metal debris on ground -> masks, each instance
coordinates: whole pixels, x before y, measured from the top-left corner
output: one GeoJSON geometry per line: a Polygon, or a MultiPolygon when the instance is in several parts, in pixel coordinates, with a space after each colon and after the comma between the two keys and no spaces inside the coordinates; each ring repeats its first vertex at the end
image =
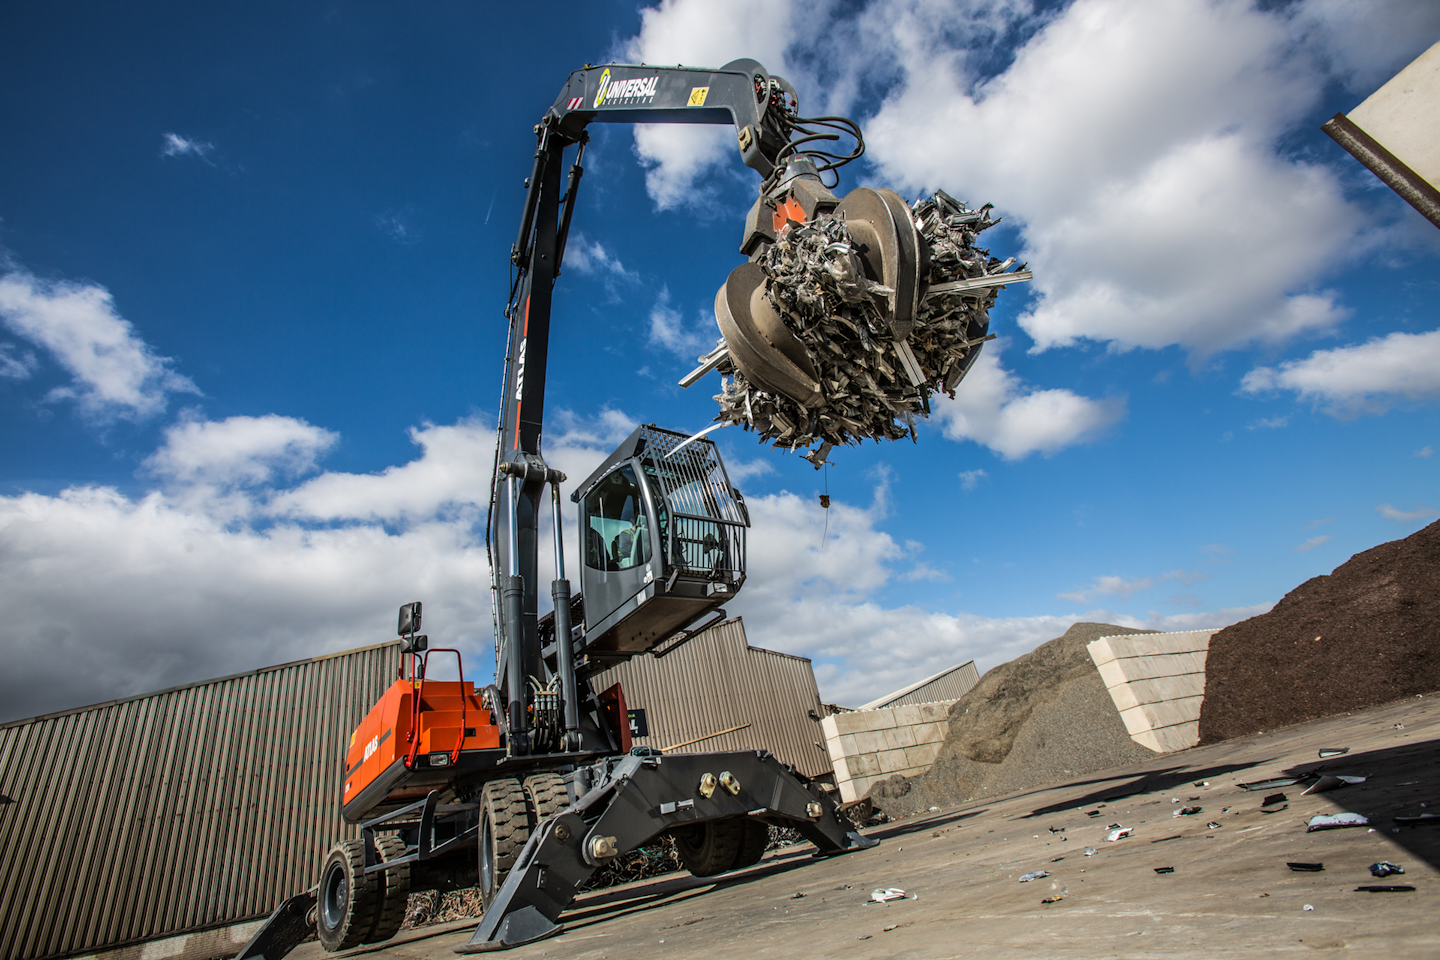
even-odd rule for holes
{"type": "Polygon", "coordinates": [[[1042,899],[1041,904],[1050,904],[1062,901],[1065,896],[1057,895],[1051,895],[1053,896],[1048,896],[1042,899]]]}
{"type": "Polygon", "coordinates": [[[1311,818],[1307,827],[1307,832],[1330,829],[1364,826],[1368,826],[1370,822],[1367,817],[1356,813],[1347,812],[1333,815],[1317,815],[1311,818]]]}
{"type": "MultiPolygon", "coordinates": [[[[821,214],[807,223],[789,222],[755,265],[739,267],[717,296],[716,308],[722,331],[744,318],[789,361],[783,383],[758,383],[758,368],[748,376],[735,361],[737,344],[729,344],[729,363],[719,363],[723,378],[717,421],[740,424],[774,446],[796,449],[822,445],[809,457],[818,467],[833,446],[915,437],[915,421],[929,416],[932,394],[952,395],[990,336],[988,312],[1004,285],[1031,279],[1023,264],[1011,273],[1014,257],[1001,262],[975,243],[980,233],[994,225],[988,204],[974,211],[942,192],[909,205],[909,215],[920,247],[929,249],[928,270],[890,287],[880,282],[875,240],[860,235],[874,230],[855,215],[847,218],[846,202],[833,214],[821,214]],[[895,315],[902,284],[907,282],[915,299],[913,320],[895,315]]],[[[923,248],[909,265],[911,272],[924,271],[923,248]]],[[[714,363],[714,353],[701,358],[702,365],[714,363]]],[[[716,349],[727,350],[728,337],[716,349]]]]}
{"type": "Polygon", "coordinates": [[[1178,839],[1182,839],[1184,835],[1174,835],[1165,837],[1150,841],[1152,845],[1178,839]]]}
{"type": "Polygon", "coordinates": [[[1301,782],[1303,778],[1299,777],[1283,777],[1248,783],[1242,783],[1236,784],[1242,789],[1249,791],[1259,791],[1294,785],[1301,782]]]}
{"type": "Polygon", "coordinates": [[[1295,862],[1287,862],[1287,865],[1290,870],[1296,872],[1319,872],[1324,870],[1323,863],[1295,862]]]}
{"type": "Polygon", "coordinates": [[[1303,791],[1301,795],[1316,794],[1355,784],[1364,783],[1368,778],[1361,776],[1323,775],[1318,780],[1303,791]]]}
{"type": "Polygon", "coordinates": [[[1262,802],[1262,806],[1270,806],[1274,804],[1285,802],[1288,798],[1284,793],[1269,795],[1262,802]]]}
{"type": "Polygon", "coordinates": [[[1048,877],[1051,875],[1049,871],[1044,870],[1040,870],[1025,874],[1018,878],[1018,882],[1024,883],[1048,877]]]}
{"type": "Polygon", "coordinates": [[[1212,830],[1221,828],[1221,824],[1212,820],[1211,822],[1207,823],[1207,828],[1212,830]]]}
{"type": "Polygon", "coordinates": [[[1134,829],[1126,827],[1113,830],[1106,837],[1107,842],[1113,842],[1131,835],[1134,829]]]}
{"type": "Polygon", "coordinates": [[[1313,912],[1315,909],[1313,905],[1309,904],[1305,904],[1302,909],[1308,912],[1313,912]]]}
{"type": "Polygon", "coordinates": [[[412,929],[462,919],[478,917],[483,914],[482,894],[478,886],[442,893],[435,889],[416,892],[409,895],[402,929],[412,929]]]}
{"type": "Polygon", "coordinates": [[[871,892],[871,902],[884,902],[905,899],[907,894],[905,890],[898,888],[877,888],[871,892]]]}
{"type": "Polygon", "coordinates": [[[1172,866],[1166,866],[1164,867],[1159,867],[1153,869],[1156,874],[1171,874],[1175,872],[1175,868],[1172,866]]]}
{"type": "Polygon", "coordinates": [[[1440,815],[1432,813],[1427,813],[1413,816],[1398,816],[1393,818],[1394,822],[1398,824],[1414,825],[1431,824],[1440,823],[1440,815]]]}
{"type": "Polygon", "coordinates": [[[1381,878],[1394,874],[1404,874],[1405,870],[1401,865],[1387,861],[1381,861],[1371,865],[1368,869],[1374,877],[1381,878]]]}
{"type": "Polygon", "coordinates": [[[1323,759],[1346,754],[1351,750],[1346,746],[1345,748],[1321,748],[1318,753],[1319,758],[1323,759]]]}
{"type": "Polygon", "coordinates": [[[1096,855],[1098,851],[1096,848],[1091,847],[1086,849],[1083,856],[1090,857],[1096,855]]]}
{"type": "Polygon", "coordinates": [[[1203,810],[1198,806],[1186,806],[1181,808],[1177,809],[1172,812],[1172,817],[1188,816],[1197,814],[1203,810]]]}
{"type": "Polygon", "coordinates": [[[1394,892],[1413,892],[1417,889],[1411,885],[1402,885],[1363,885],[1355,888],[1355,892],[1371,892],[1375,893],[1394,892]]]}

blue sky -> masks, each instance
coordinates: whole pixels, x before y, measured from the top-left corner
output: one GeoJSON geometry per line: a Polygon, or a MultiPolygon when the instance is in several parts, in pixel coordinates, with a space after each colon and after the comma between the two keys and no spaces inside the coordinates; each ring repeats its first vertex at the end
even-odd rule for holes
{"type": "MultiPolygon", "coordinates": [[[[841,181],[994,203],[1006,222],[986,236],[995,254],[1028,259],[1037,280],[1002,293],[982,363],[911,442],[837,450],[826,472],[729,429],[716,435],[753,509],[751,580],[729,611],[744,614],[752,643],[813,657],[824,697],[856,704],[972,656],[986,670],[1087,619],[1171,629],[1222,625],[1264,610],[1297,584],[1437,517],[1440,234],[1318,131],[1440,38],[1440,10],[1428,2],[974,2],[958,0],[818,4],[670,1],[554,5],[550,17],[476,4],[255,4],[236,11],[176,3],[7,5],[0,18],[0,321],[0,651],[33,666],[0,680],[0,718],[23,716],[387,639],[397,604],[424,599],[431,638],[466,649],[471,673],[487,673],[491,629],[482,523],[503,354],[507,268],[538,120],[576,66],[613,59],[714,64],[749,55],[796,83],[805,111],[847,112],[865,125],[870,152],[841,181]],[[816,498],[829,485],[829,524],[816,498]]],[[[555,312],[547,405],[546,455],[580,478],[638,421],[696,431],[715,414],[716,376],[685,392],[674,383],[716,338],[710,303],[731,267],[757,178],[734,157],[724,129],[596,127],[555,312]]]]}

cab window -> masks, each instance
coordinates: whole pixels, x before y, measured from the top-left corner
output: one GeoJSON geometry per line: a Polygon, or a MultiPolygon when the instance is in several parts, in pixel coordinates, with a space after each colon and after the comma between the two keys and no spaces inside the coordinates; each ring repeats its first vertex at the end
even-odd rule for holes
{"type": "Polygon", "coordinates": [[[587,565],[598,570],[624,570],[650,561],[650,538],[642,491],[632,466],[627,465],[613,472],[598,484],[585,499],[585,542],[584,551],[587,565]]]}

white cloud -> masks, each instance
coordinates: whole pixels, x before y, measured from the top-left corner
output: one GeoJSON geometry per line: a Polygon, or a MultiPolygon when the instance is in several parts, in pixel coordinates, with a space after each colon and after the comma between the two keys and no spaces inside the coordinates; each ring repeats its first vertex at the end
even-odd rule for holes
{"type": "Polygon", "coordinates": [[[1385,519],[1405,523],[1411,523],[1439,515],[1434,509],[1420,506],[1410,511],[1402,511],[1386,503],[1376,506],[1377,510],[1385,519]]]}
{"type": "Polygon", "coordinates": [[[1418,458],[1423,458],[1428,459],[1434,455],[1434,447],[1427,445],[1413,453],[1413,457],[1418,458]]]}
{"type": "Polygon", "coordinates": [[[1254,394],[1280,390],[1291,390],[1301,398],[1314,402],[1336,417],[1349,418],[1364,413],[1381,413],[1398,402],[1427,400],[1440,396],[1440,330],[1419,334],[1399,332],[1371,339],[1363,344],[1315,351],[1303,360],[1284,361],[1277,367],[1257,367],[1244,376],[1240,390],[1254,394]]]}
{"type": "Polygon", "coordinates": [[[260,417],[237,416],[221,421],[184,420],[165,429],[165,444],[144,462],[150,472],[182,484],[208,483],[220,486],[264,483],[280,475],[296,475],[314,468],[318,457],[329,450],[338,440],[338,435],[298,419],[272,414],[260,417]]]}
{"type": "Polygon", "coordinates": [[[1297,552],[1308,552],[1325,543],[1333,539],[1332,535],[1321,535],[1307,540],[1301,544],[1293,548],[1297,552]]]}
{"type": "Polygon", "coordinates": [[[1279,417],[1261,419],[1247,426],[1248,430],[1265,429],[1279,429],[1288,426],[1289,416],[1281,416],[1279,417]]]}
{"type": "Polygon", "coordinates": [[[72,375],[72,384],[51,391],[47,400],[73,399],[84,414],[103,420],[118,418],[140,420],[164,412],[169,392],[200,393],[192,381],[170,369],[172,360],[156,355],[153,349],[139,337],[131,323],[116,312],[110,292],[99,285],[42,280],[20,270],[0,276],[0,318],[15,333],[48,350],[57,363],[72,375]]]}
{"type": "Polygon", "coordinates": [[[718,329],[712,321],[707,329],[703,320],[698,324],[688,324],[679,311],[671,307],[669,288],[662,288],[650,315],[650,332],[652,339],[671,352],[687,360],[696,359],[714,349],[718,336],[718,329]]]}
{"type": "Polygon", "coordinates": [[[1430,46],[1440,35],[1440,5],[1410,0],[1306,0],[1296,5],[1295,20],[1300,27],[1311,32],[1313,40],[1335,74],[1362,97],[1372,92],[1430,46]]]}
{"type": "Polygon", "coordinates": [[[412,211],[408,208],[390,210],[377,215],[375,219],[376,226],[393,241],[404,246],[410,246],[420,241],[420,235],[413,223],[412,211]]]}
{"type": "Polygon", "coordinates": [[[565,264],[572,267],[584,275],[634,282],[639,280],[638,272],[626,268],[619,258],[610,253],[605,246],[598,241],[592,241],[584,233],[579,232],[567,241],[565,252],[565,264]]]}
{"type": "Polygon", "coordinates": [[[1200,355],[1258,340],[1275,341],[1333,326],[1343,315],[1331,294],[1300,290],[1354,241],[1362,215],[1343,200],[1336,177],[1324,168],[1279,157],[1272,142],[1312,106],[1324,81],[1312,58],[1296,52],[1283,14],[1258,12],[1245,2],[1079,0],[1039,28],[1003,74],[979,83],[966,53],[946,31],[915,29],[918,22],[951,4],[901,3],[886,38],[899,53],[905,79],[868,126],[867,142],[885,177],[915,187],[945,186],[970,198],[993,201],[1023,222],[1025,257],[1035,265],[1038,302],[1020,321],[1041,350],[1084,339],[1106,341],[1115,349],[1180,345],[1200,355]]]}
{"type": "Polygon", "coordinates": [[[973,491],[981,480],[987,477],[986,471],[982,469],[975,469],[961,472],[959,476],[963,490],[967,492],[973,491]]]}
{"type": "Polygon", "coordinates": [[[1314,520],[1302,525],[1301,530],[1313,529],[1333,522],[1335,518],[1331,517],[1332,518],[1326,518],[1314,520]]]}
{"type": "Polygon", "coordinates": [[[418,459],[371,474],[327,472],[274,495],[264,509],[272,516],[331,522],[421,522],[433,517],[450,517],[483,508],[489,501],[489,487],[494,457],[495,434],[493,428],[472,419],[445,426],[430,424],[409,429],[411,441],[422,450],[418,459]]]}
{"type": "Polygon", "coordinates": [[[237,512],[236,499],[202,482],[179,493],[154,491],[131,498],[109,487],[75,487],[52,496],[30,493],[0,498],[0,617],[9,627],[0,640],[0,655],[31,662],[25,671],[0,673],[0,712],[5,720],[386,640],[398,603],[424,599],[429,632],[439,645],[462,647],[472,674],[484,669],[490,625],[483,527],[490,450],[481,457],[487,476],[444,511],[406,515],[405,508],[427,497],[415,492],[415,477],[438,473],[430,460],[444,458],[469,429],[491,441],[494,434],[477,426],[427,427],[414,432],[424,451],[416,461],[368,479],[374,506],[348,513],[403,515],[387,523],[362,519],[336,527],[325,522],[344,512],[313,498],[291,496],[284,519],[271,520],[257,504],[292,493],[263,486],[289,469],[304,469],[334,438],[326,432],[289,418],[263,417],[179,425],[149,463],[170,478],[262,484],[249,513],[237,512]]]}
{"type": "Polygon", "coordinates": [[[195,156],[209,163],[208,156],[214,149],[213,144],[201,141],[171,132],[162,134],[162,142],[161,157],[174,157],[195,156]]]}
{"type": "Polygon", "coordinates": [[[8,343],[0,343],[0,378],[16,380],[28,379],[38,367],[38,362],[32,351],[17,352],[15,345],[8,343]]]}
{"type": "MultiPolygon", "coordinates": [[[[740,57],[755,59],[773,73],[792,79],[785,54],[798,5],[788,0],[663,0],[657,6],[641,10],[641,31],[624,45],[624,57],[630,62],[718,67],[740,57]]],[[[642,124],[635,127],[635,150],[645,167],[647,191],[661,210],[701,200],[710,192],[696,183],[714,168],[738,155],[733,127],[680,124],[642,124]]]]}
{"type": "Polygon", "coordinates": [[[1099,596],[1116,596],[1124,601],[1135,593],[1151,589],[1155,583],[1149,576],[1126,581],[1123,577],[1112,575],[1095,577],[1091,586],[1074,592],[1057,594],[1058,598],[1070,600],[1077,603],[1089,603],[1099,596]]]}
{"type": "Polygon", "coordinates": [[[954,400],[939,395],[932,400],[933,417],[940,422],[944,435],[953,440],[971,440],[989,447],[1010,461],[1038,452],[1048,456],[1066,447],[1094,439],[1126,415],[1124,398],[1091,399],[1065,389],[1029,390],[1016,375],[1001,367],[997,340],[987,345],[958,389],[954,400]]]}

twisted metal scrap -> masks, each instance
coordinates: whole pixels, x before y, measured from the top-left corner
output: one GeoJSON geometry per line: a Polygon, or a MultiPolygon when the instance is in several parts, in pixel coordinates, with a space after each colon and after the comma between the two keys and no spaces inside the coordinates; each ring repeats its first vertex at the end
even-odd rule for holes
{"type": "MultiPolygon", "coordinates": [[[[824,215],[806,224],[790,224],[759,263],[767,275],[766,294],[805,349],[818,372],[825,403],[810,411],[788,398],[756,387],[738,369],[723,379],[717,420],[739,423],[776,447],[803,448],[817,443],[837,445],[915,437],[915,420],[929,416],[929,396],[939,391],[951,396],[977,355],[999,287],[930,294],[923,300],[906,343],[916,359],[923,382],[912,383],[889,328],[884,298],[893,291],[866,278],[852,237],[844,220],[824,215]]],[[[929,285],[1003,273],[1015,260],[1002,262],[974,244],[979,234],[1000,221],[990,220],[990,204],[974,211],[941,191],[912,205],[912,217],[931,251],[929,285]]]]}

